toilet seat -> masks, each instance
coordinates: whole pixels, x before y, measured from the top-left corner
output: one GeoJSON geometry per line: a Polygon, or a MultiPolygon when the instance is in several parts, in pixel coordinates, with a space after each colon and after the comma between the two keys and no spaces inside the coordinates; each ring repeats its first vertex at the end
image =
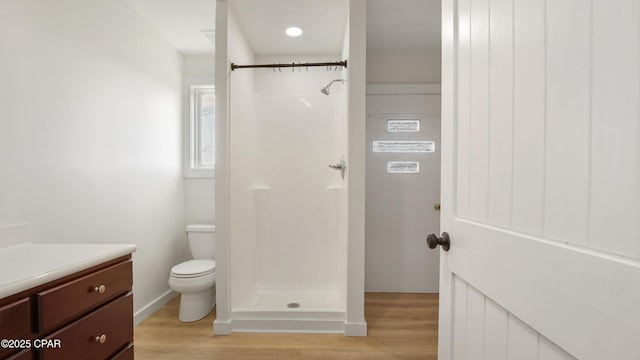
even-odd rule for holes
{"type": "Polygon", "coordinates": [[[211,274],[215,272],[215,261],[206,259],[196,259],[184,262],[174,266],[171,270],[171,277],[178,278],[193,278],[205,276],[211,274]]]}

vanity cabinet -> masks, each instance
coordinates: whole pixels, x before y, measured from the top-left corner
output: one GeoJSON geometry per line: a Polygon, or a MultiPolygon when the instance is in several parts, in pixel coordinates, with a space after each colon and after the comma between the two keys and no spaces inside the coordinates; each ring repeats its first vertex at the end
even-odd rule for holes
{"type": "Polygon", "coordinates": [[[0,350],[0,359],[40,360],[73,359],[133,359],[133,316],[132,269],[131,254],[90,268],[0,300],[0,339],[25,340],[20,348],[8,349],[4,345],[0,350]]]}
{"type": "Polygon", "coordinates": [[[33,354],[31,350],[29,349],[25,350],[24,350],[16,354],[9,357],[8,360],[32,360],[33,358],[33,354]]]}
{"type": "MultiPolygon", "coordinates": [[[[17,300],[0,307],[0,339],[27,339],[31,336],[30,297],[22,297],[17,300]]],[[[4,346],[0,350],[1,355],[4,347],[4,346]]]]}

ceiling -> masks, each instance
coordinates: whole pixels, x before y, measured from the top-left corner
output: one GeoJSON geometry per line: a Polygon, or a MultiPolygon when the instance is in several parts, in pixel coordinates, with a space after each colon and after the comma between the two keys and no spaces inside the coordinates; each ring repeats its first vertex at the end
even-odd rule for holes
{"type": "Polygon", "coordinates": [[[290,54],[341,53],[348,11],[346,0],[340,0],[231,0],[230,4],[243,30],[255,53],[261,55],[290,54]],[[285,29],[291,26],[298,26],[304,31],[300,37],[290,37],[285,34],[285,29]]]}
{"type": "Polygon", "coordinates": [[[124,0],[139,14],[178,51],[186,55],[214,54],[214,48],[213,42],[207,39],[207,35],[213,40],[211,31],[203,34],[202,30],[213,30],[215,26],[215,0],[124,0]]]}
{"type": "MultiPolygon", "coordinates": [[[[228,0],[256,54],[300,54],[329,53],[341,51],[348,10],[347,0],[228,0]],[[296,38],[285,36],[284,29],[289,26],[297,26],[303,29],[303,35],[296,38]]],[[[395,51],[440,49],[440,0],[367,0],[367,51],[387,52],[395,51]]],[[[124,0],[134,9],[174,47],[184,55],[213,54],[214,50],[212,31],[203,34],[203,30],[211,30],[215,28],[215,0],[124,0]]]]}

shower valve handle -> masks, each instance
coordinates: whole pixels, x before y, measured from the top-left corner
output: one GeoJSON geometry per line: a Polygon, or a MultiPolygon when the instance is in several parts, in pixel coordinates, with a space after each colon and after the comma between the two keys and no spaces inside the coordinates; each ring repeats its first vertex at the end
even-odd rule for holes
{"type": "Polygon", "coordinates": [[[346,163],[344,157],[341,157],[341,159],[339,163],[331,165],[328,166],[333,169],[338,170],[341,172],[341,178],[344,179],[346,167],[346,163]]]}

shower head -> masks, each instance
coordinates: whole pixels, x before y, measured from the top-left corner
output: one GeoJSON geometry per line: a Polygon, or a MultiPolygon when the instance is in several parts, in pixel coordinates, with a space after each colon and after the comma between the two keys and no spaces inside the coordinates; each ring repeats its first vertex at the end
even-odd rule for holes
{"type": "Polygon", "coordinates": [[[326,85],[321,88],[320,90],[323,94],[328,95],[329,95],[329,89],[331,85],[335,82],[339,82],[343,83],[346,81],[343,79],[336,79],[334,80],[333,80],[326,85]]]}

